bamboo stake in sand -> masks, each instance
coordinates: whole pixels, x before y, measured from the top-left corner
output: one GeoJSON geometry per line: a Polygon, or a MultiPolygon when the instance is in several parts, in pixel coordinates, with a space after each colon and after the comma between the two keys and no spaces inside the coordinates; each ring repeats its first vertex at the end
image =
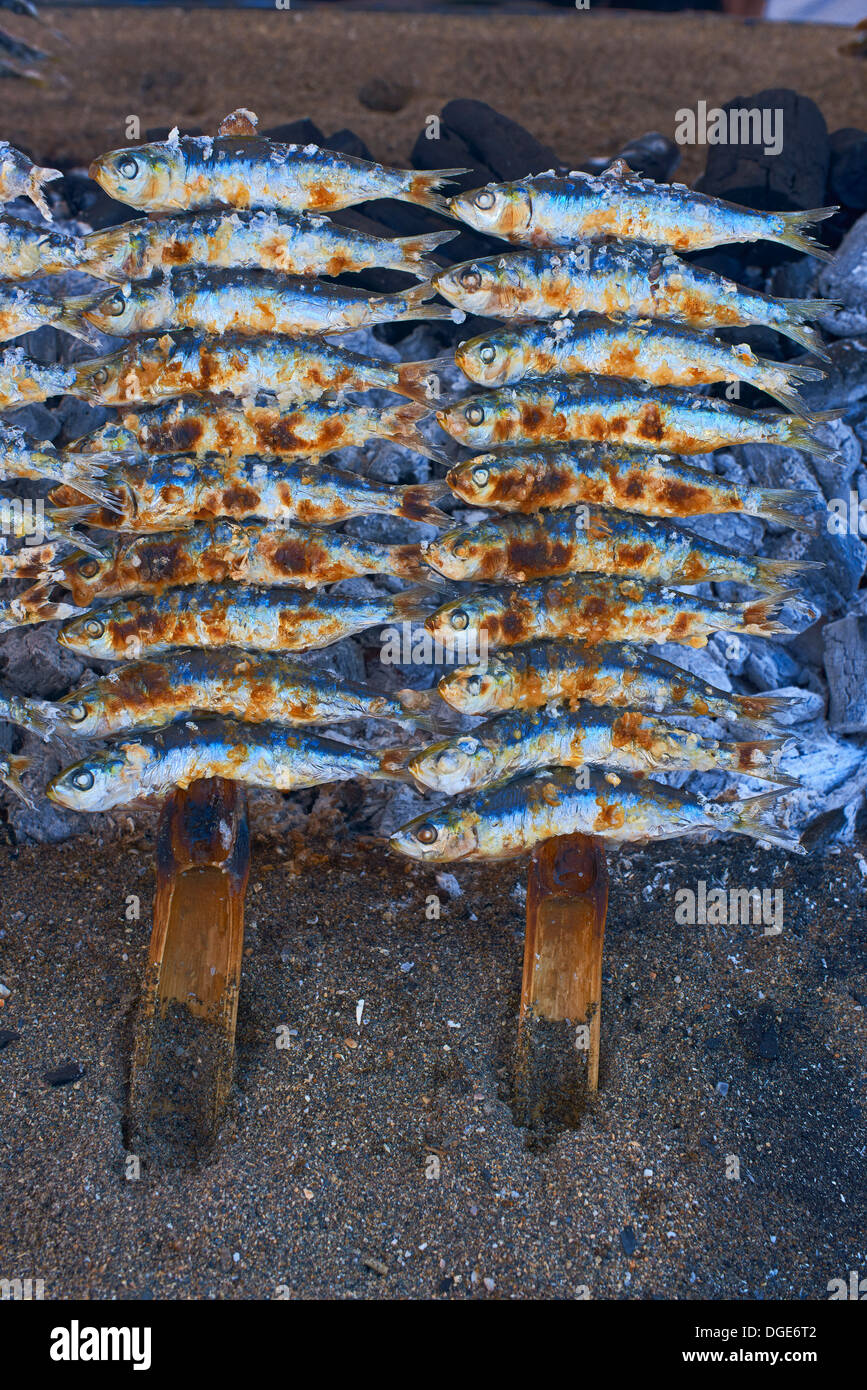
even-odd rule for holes
{"type": "Polygon", "coordinates": [[[157,1160],[191,1161],[211,1145],[231,1086],[242,957],[245,893],[249,869],[249,835],[245,788],[222,778],[195,781],[187,790],[173,792],[163,808],[157,833],[157,884],[146,986],[134,1052],[130,1089],[130,1147],[146,1151],[157,1160]]]}
{"type": "Polygon", "coordinates": [[[572,834],[547,839],[533,851],[528,878],[526,935],[518,1041],[517,1102],[523,1123],[532,1124],[549,1121],[559,1124],[575,1123],[588,1096],[598,1089],[602,958],[608,895],[608,873],[602,842],[584,835],[572,834]]]}

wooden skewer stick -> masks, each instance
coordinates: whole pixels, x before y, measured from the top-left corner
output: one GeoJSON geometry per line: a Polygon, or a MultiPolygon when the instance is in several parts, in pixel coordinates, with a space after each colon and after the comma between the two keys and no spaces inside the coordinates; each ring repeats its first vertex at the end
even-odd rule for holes
{"type": "Polygon", "coordinates": [[[164,805],[157,831],[157,884],[145,990],[134,1049],[130,1088],[130,1148],[146,1150],[155,1160],[193,1161],[211,1145],[232,1083],[235,1032],[242,959],[245,893],[249,869],[250,848],[245,789],[221,777],[196,781],[186,790],[173,791],[164,805]]]}
{"type": "Polygon", "coordinates": [[[522,1122],[532,1125],[548,1121],[558,1124],[576,1124],[587,1098],[597,1090],[600,1052],[602,959],[609,882],[603,842],[577,833],[548,839],[533,850],[528,877],[526,935],[518,1041],[517,1104],[522,1122]]]}

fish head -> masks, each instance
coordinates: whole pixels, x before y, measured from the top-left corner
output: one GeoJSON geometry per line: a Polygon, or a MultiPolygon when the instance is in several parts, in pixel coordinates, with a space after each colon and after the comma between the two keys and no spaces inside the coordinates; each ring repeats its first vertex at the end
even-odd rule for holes
{"type": "Polygon", "coordinates": [[[462,342],[455,350],[455,361],[465,375],[472,381],[480,385],[493,386],[504,385],[521,378],[524,373],[523,346],[520,333],[504,328],[462,342]]]}
{"type": "Polygon", "coordinates": [[[86,253],[84,240],[55,230],[51,230],[41,235],[37,242],[36,249],[38,257],[38,271],[42,274],[50,274],[61,273],[78,268],[86,253]]]}
{"type": "Polygon", "coordinates": [[[118,398],[120,380],[124,367],[125,353],[122,351],[85,360],[73,364],[75,392],[93,401],[111,402],[118,398]]]}
{"type": "MultiPolygon", "coordinates": [[[[475,646],[479,635],[481,612],[480,601],[473,595],[468,593],[442,606],[424,620],[424,628],[448,651],[458,651],[465,647],[475,646]]],[[[466,660],[479,659],[476,652],[475,657],[467,655],[466,660]]]]}
{"type": "Polygon", "coordinates": [[[496,659],[492,657],[486,666],[462,666],[443,675],[438,682],[438,691],[442,699],[451,707],[464,714],[482,714],[502,707],[501,698],[510,682],[506,672],[497,669],[496,659]]]}
{"type": "Polygon", "coordinates": [[[168,282],[162,281],[156,284],[142,283],[126,284],[94,297],[82,311],[83,317],[104,333],[114,336],[127,336],[160,328],[165,326],[167,315],[170,321],[172,302],[168,282]]]}
{"type": "Polygon", "coordinates": [[[46,789],[47,798],[70,810],[95,812],[107,809],[125,800],[124,791],[125,775],[128,771],[128,762],[122,750],[107,749],[88,756],[57,774],[49,783],[46,789]]]}
{"type": "Polygon", "coordinates": [[[449,199],[449,209],[455,217],[482,233],[500,236],[508,240],[524,241],[532,219],[532,200],[530,190],[525,183],[517,182],[491,183],[477,189],[463,192],[449,199]]]}
{"type": "Polygon", "coordinates": [[[63,646],[78,653],[104,659],[114,659],[116,655],[111,627],[107,615],[91,612],[66,623],[57,634],[57,640],[63,646]]]}
{"type": "Polygon", "coordinates": [[[84,737],[98,737],[100,732],[100,716],[95,694],[86,688],[73,691],[60,699],[56,704],[56,716],[58,725],[77,736],[84,737]]]}
{"type": "Polygon", "coordinates": [[[471,505],[486,506],[497,506],[502,498],[506,498],[510,510],[516,507],[531,492],[532,480],[525,467],[518,464],[511,466],[495,454],[483,454],[455,465],[448,473],[446,479],[450,490],[471,505]]]}
{"type": "Polygon", "coordinates": [[[432,790],[454,795],[477,787],[489,780],[492,774],[494,761],[492,751],[481,741],[470,733],[434,744],[416,754],[409,762],[408,766],[414,777],[421,783],[432,790]]]}
{"type": "Polygon", "coordinates": [[[451,303],[466,313],[475,313],[483,316],[496,313],[502,292],[503,270],[496,262],[502,258],[468,261],[439,271],[431,278],[431,283],[439,293],[451,303]]]}
{"type": "Polygon", "coordinates": [[[474,815],[457,807],[445,807],[432,810],[418,817],[393,833],[388,840],[391,846],[404,855],[422,861],[454,861],[470,857],[479,846],[474,815]]]}
{"type": "Polygon", "coordinates": [[[455,581],[469,580],[478,576],[483,559],[483,547],[473,537],[472,528],[459,527],[445,533],[426,543],[424,547],[424,561],[441,575],[455,581]]]}
{"type": "Polygon", "coordinates": [[[165,142],[125,148],[104,154],[91,164],[89,174],[111,197],[137,208],[162,209],[172,205],[172,196],[183,181],[183,157],[180,144],[165,142]]]}
{"type": "Polygon", "coordinates": [[[482,448],[507,439],[508,433],[501,438],[502,432],[508,428],[509,418],[508,404],[488,396],[481,395],[462,399],[436,412],[437,421],[443,429],[464,446],[482,448]]]}

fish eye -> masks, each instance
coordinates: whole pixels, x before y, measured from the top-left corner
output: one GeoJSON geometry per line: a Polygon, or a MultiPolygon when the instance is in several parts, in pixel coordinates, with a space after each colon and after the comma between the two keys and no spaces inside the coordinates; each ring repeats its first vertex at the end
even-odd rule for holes
{"type": "Polygon", "coordinates": [[[95,577],[98,573],[100,568],[98,560],[91,558],[81,562],[79,565],[79,573],[82,577],[89,578],[95,577]]]}
{"type": "Polygon", "coordinates": [[[129,154],[120,161],[118,167],[121,174],[126,178],[130,179],[136,176],[139,170],[138,160],[129,154]]]}
{"type": "Polygon", "coordinates": [[[469,624],[469,615],[464,609],[456,609],[450,616],[450,624],[453,629],[458,630],[463,630],[467,628],[469,624]]]}
{"type": "Polygon", "coordinates": [[[425,822],[415,830],[415,838],[421,843],[427,845],[433,844],[438,839],[438,831],[435,825],[429,822],[425,822]]]}
{"type": "Polygon", "coordinates": [[[487,344],[480,348],[479,353],[480,360],[486,364],[490,364],[494,362],[496,357],[496,349],[493,345],[487,344]]]}
{"type": "Polygon", "coordinates": [[[488,468],[482,465],[475,467],[472,471],[472,479],[475,485],[479,487],[485,486],[489,480],[490,472],[488,468]]]}
{"type": "Polygon", "coordinates": [[[84,624],[84,630],[87,635],[93,638],[99,638],[105,633],[105,625],[103,621],[95,618],[89,618],[84,624]]]}
{"type": "Polygon", "coordinates": [[[460,282],[467,290],[475,290],[480,288],[482,283],[482,277],[480,272],[475,267],[468,267],[460,274],[460,282]]]}
{"type": "Polygon", "coordinates": [[[469,693],[473,695],[477,695],[481,693],[482,687],[482,677],[479,675],[474,675],[467,680],[466,686],[469,693]]]}
{"type": "Polygon", "coordinates": [[[472,404],[467,407],[465,411],[465,419],[472,425],[478,425],[483,422],[485,415],[484,408],[478,404],[472,404]]]}
{"type": "Polygon", "coordinates": [[[96,385],[101,386],[106,384],[109,376],[108,369],[104,367],[100,367],[93,372],[92,379],[96,385]]]}
{"type": "Polygon", "coordinates": [[[78,789],[84,791],[88,790],[94,786],[94,776],[92,772],[86,769],[81,769],[73,774],[71,779],[74,786],[78,789]]]}
{"type": "Polygon", "coordinates": [[[124,313],[126,305],[126,300],[121,290],[117,292],[102,302],[101,307],[104,312],[112,316],[119,316],[124,313]]]}
{"type": "Polygon", "coordinates": [[[70,722],[77,724],[84,721],[87,716],[87,709],[85,704],[80,701],[65,706],[66,715],[70,722]]]}
{"type": "Polygon", "coordinates": [[[490,189],[482,189],[474,198],[475,205],[479,208],[484,210],[492,208],[496,200],[495,194],[490,189]]]}

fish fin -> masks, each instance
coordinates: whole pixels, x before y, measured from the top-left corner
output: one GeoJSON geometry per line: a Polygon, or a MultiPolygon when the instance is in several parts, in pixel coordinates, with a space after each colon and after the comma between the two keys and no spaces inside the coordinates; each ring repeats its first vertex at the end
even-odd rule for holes
{"type": "Polygon", "coordinates": [[[764,365],[781,372],[794,381],[805,382],[815,382],[826,378],[828,373],[821,368],[811,364],[791,363],[780,363],[770,359],[759,358],[758,360],[764,365]]]}
{"type": "Polygon", "coordinates": [[[86,342],[91,346],[99,346],[100,336],[95,326],[86,321],[86,311],[106,296],[103,290],[99,295],[92,295],[67,298],[63,300],[61,313],[54,326],[86,342]]]}
{"type": "Polygon", "coordinates": [[[128,222],[87,233],[84,238],[85,252],[80,261],[81,268],[110,282],[126,283],[129,277],[123,270],[113,270],[110,265],[113,255],[119,251],[128,249],[132,232],[137,224],[128,222]],[[105,262],[109,262],[108,269],[105,262]]]}
{"type": "Polygon", "coordinates": [[[435,499],[448,495],[448,488],[443,481],[433,483],[408,485],[392,489],[399,499],[399,504],[392,514],[401,516],[407,519],[440,528],[453,526],[453,519],[433,504],[435,499]]]}
{"type": "Polygon", "coordinates": [[[70,541],[86,553],[102,560],[106,559],[106,553],[94,543],[73,529],[76,524],[87,521],[98,509],[92,504],[85,506],[52,508],[46,511],[46,522],[53,538],[70,541]]]}
{"type": "Polygon", "coordinates": [[[839,211],[839,207],[826,207],[817,209],[778,214],[785,227],[785,231],[772,239],[780,244],[821,260],[831,262],[835,255],[814,238],[804,233],[803,228],[829,218],[839,211]]]}
{"type": "Polygon", "coordinates": [[[762,814],[773,809],[778,798],[785,793],[785,788],[777,788],[740,803],[735,816],[728,824],[728,828],[757,840],[764,840],[779,847],[802,854],[806,853],[796,832],[788,829],[777,822],[767,823],[761,819],[762,814]]]}
{"type": "Polygon", "coordinates": [[[416,172],[409,174],[409,185],[405,195],[407,200],[430,209],[448,217],[453,216],[445,197],[436,191],[442,184],[447,183],[471,171],[465,168],[416,172]]]}
{"type": "Polygon", "coordinates": [[[11,600],[4,608],[8,615],[7,626],[35,625],[47,621],[62,620],[81,615],[88,610],[66,602],[50,602],[49,596],[57,581],[51,578],[46,581],[39,581],[11,600]]]}
{"type": "Polygon", "coordinates": [[[21,776],[31,765],[31,759],[21,755],[10,755],[0,757],[0,781],[22,799],[30,808],[34,810],[34,802],[23,786],[21,776]]]}
{"type": "Polygon", "coordinates": [[[768,635],[787,631],[776,619],[784,600],[788,593],[784,592],[743,605],[740,623],[735,630],[762,635],[768,635]]]}
{"type": "Polygon", "coordinates": [[[450,354],[444,354],[439,357],[423,361],[411,362],[397,364],[399,391],[415,401],[428,406],[428,412],[432,411],[435,405],[441,398],[441,384],[438,375],[447,368],[454,368],[454,357],[450,354]]]}
{"type": "Polygon", "coordinates": [[[419,584],[400,593],[391,596],[391,603],[393,610],[393,616],[397,619],[408,621],[415,619],[421,619],[429,615],[431,596],[438,601],[439,597],[431,587],[425,584],[419,584]]]}
{"type": "Polygon", "coordinates": [[[774,738],[736,742],[732,747],[732,762],[727,770],[776,783],[781,786],[793,788],[801,785],[800,779],[780,771],[777,767],[773,755],[778,753],[790,741],[787,736],[774,738]]]}
{"type": "Polygon", "coordinates": [[[62,171],[56,169],[43,167],[33,167],[30,176],[30,186],[27,194],[45,219],[50,222],[54,220],[44,195],[42,185],[63,177],[62,171]]]}
{"type": "Polygon", "coordinates": [[[755,514],[764,520],[802,531],[816,531],[820,523],[819,513],[815,508],[815,494],[805,489],[759,489],[759,505],[755,514]],[[806,511],[799,509],[799,503],[806,507],[806,511]]]}
{"type": "Polygon", "coordinates": [[[803,560],[757,559],[755,563],[756,571],[756,583],[759,584],[771,594],[790,591],[791,581],[807,570],[825,568],[825,563],[821,561],[803,560]]]}
{"type": "Polygon", "coordinates": [[[763,385],[759,388],[787,411],[791,412],[793,416],[803,417],[806,410],[805,403],[795,390],[775,389],[763,385]]]}
{"type": "Polygon", "coordinates": [[[429,254],[434,252],[442,245],[452,240],[460,234],[457,229],[434,233],[396,239],[395,245],[399,248],[404,262],[403,269],[428,279],[441,268],[438,264],[425,258],[429,254]]]}
{"type": "Polygon", "coordinates": [[[382,777],[389,780],[397,780],[420,790],[425,790],[410,771],[408,765],[410,759],[418,752],[417,748],[396,747],[384,750],[379,754],[379,770],[382,777]]]}

